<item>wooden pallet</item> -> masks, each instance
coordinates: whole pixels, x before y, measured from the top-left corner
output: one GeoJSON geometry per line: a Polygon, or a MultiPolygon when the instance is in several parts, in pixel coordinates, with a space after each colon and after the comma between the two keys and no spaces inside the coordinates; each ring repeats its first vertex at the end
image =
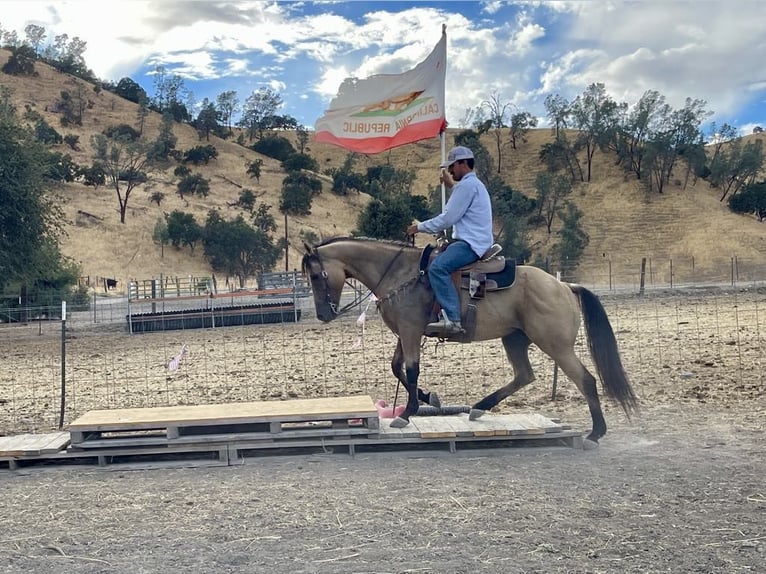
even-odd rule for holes
{"type": "Polygon", "coordinates": [[[472,422],[465,413],[443,416],[414,416],[405,428],[390,427],[391,419],[380,419],[370,397],[344,397],[339,398],[138,409],[91,411],[71,424],[70,432],[0,438],[0,462],[5,461],[11,470],[22,464],[96,464],[100,466],[142,468],[186,466],[209,466],[242,464],[247,458],[277,454],[346,452],[351,455],[363,451],[446,449],[452,452],[466,448],[489,448],[538,445],[582,448],[582,433],[536,413],[500,415],[487,414],[472,422]]]}
{"type": "Polygon", "coordinates": [[[347,397],[187,406],[89,411],[70,425],[71,448],[76,449],[173,445],[228,442],[248,440],[279,441],[307,436],[314,437],[353,436],[375,436],[379,431],[379,421],[377,412],[370,396],[347,397]]]}
{"type": "Polygon", "coordinates": [[[573,430],[569,427],[538,414],[486,415],[475,421],[469,421],[467,413],[447,416],[411,417],[409,425],[403,428],[390,427],[391,419],[381,419],[380,432],[375,438],[357,437],[331,437],[310,441],[300,440],[269,444],[241,441],[229,445],[229,464],[242,463],[247,457],[263,455],[267,449],[283,448],[303,449],[315,452],[339,452],[346,451],[353,456],[357,451],[376,452],[387,450],[419,450],[426,446],[447,447],[452,454],[460,448],[491,448],[515,446],[528,446],[534,443],[538,446],[564,446],[582,449],[582,432],[573,430]]]}

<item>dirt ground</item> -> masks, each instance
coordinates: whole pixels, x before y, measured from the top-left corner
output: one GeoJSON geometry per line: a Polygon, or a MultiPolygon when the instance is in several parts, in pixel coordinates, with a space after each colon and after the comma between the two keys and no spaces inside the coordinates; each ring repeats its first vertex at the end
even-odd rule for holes
{"type": "MultiPolygon", "coordinates": [[[[658,328],[651,330],[625,314],[633,305],[609,305],[627,369],[641,398],[642,412],[630,422],[615,406],[604,405],[609,431],[594,452],[555,447],[411,452],[248,457],[242,466],[144,470],[85,467],[28,468],[0,472],[0,572],[66,573],[219,573],[223,572],[348,573],[556,573],[763,572],[766,561],[766,462],[764,440],[766,393],[760,368],[763,356],[762,293],[736,300],[736,321],[722,318],[732,309],[729,302],[685,304],[681,311],[670,298],[642,309],[658,328]],[[704,324],[715,316],[714,327],[704,324]],[[672,317],[672,326],[660,329],[672,317]]],[[[549,380],[541,378],[533,391],[509,401],[502,411],[534,410],[586,431],[590,421],[585,405],[563,381],[559,401],[551,402],[549,380]]],[[[322,338],[329,332],[316,328],[322,338]]]]}
{"type": "Polygon", "coordinates": [[[766,557],[763,413],[705,405],[694,408],[649,407],[633,424],[617,422],[595,452],[553,447],[447,452],[309,455],[250,459],[236,467],[136,471],[66,470],[0,472],[2,531],[0,538],[0,572],[68,573],[219,573],[223,572],[430,573],[463,573],[762,572],[766,557]]]}

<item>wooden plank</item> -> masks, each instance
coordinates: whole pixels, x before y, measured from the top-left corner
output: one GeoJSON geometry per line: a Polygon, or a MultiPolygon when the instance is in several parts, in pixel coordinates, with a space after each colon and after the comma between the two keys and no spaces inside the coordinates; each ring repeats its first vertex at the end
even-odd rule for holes
{"type": "Polygon", "coordinates": [[[526,429],[524,434],[533,435],[545,434],[545,429],[540,426],[540,422],[532,419],[524,414],[516,414],[512,415],[497,415],[500,416],[511,416],[515,422],[521,425],[526,429]]]}
{"type": "Polygon", "coordinates": [[[58,451],[64,449],[69,442],[69,433],[63,432],[40,434],[24,434],[5,437],[0,437],[0,456],[13,457],[44,454],[58,451]]]}
{"type": "Polygon", "coordinates": [[[459,414],[461,415],[447,416],[443,417],[448,425],[455,433],[455,437],[469,437],[473,436],[473,431],[467,414],[459,414]]]}
{"type": "Polygon", "coordinates": [[[501,415],[486,414],[481,417],[473,421],[468,420],[467,422],[474,435],[478,437],[501,436],[506,436],[510,434],[508,428],[508,419],[499,418],[501,415]]]}
{"type": "Polygon", "coordinates": [[[361,395],[357,396],[314,399],[297,399],[286,401],[267,401],[205,405],[106,410],[96,410],[90,411],[70,424],[70,431],[144,429],[164,428],[168,426],[226,424],[235,424],[245,422],[293,422],[319,420],[367,418],[378,415],[370,396],[361,395]]]}
{"type": "Polygon", "coordinates": [[[530,421],[536,424],[541,428],[543,428],[546,433],[556,432],[560,432],[563,430],[562,425],[555,422],[547,417],[537,413],[524,413],[525,418],[530,421]]]}
{"type": "Polygon", "coordinates": [[[417,425],[411,419],[410,424],[403,428],[394,428],[390,426],[392,419],[380,419],[380,436],[387,438],[405,439],[420,438],[420,431],[417,425]]]}
{"type": "Polygon", "coordinates": [[[415,423],[420,431],[420,436],[425,439],[436,438],[455,438],[456,432],[448,425],[450,424],[443,420],[447,417],[434,416],[436,417],[429,416],[423,417],[414,416],[411,420],[415,423]]]}

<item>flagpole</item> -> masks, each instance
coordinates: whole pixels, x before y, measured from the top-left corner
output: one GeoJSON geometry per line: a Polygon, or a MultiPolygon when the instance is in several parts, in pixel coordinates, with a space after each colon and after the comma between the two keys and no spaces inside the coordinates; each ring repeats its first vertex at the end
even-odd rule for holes
{"type": "MultiPolygon", "coordinates": [[[[444,111],[444,126],[440,133],[441,160],[439,165],[443,165],[446,161],[446,108],[444,111]]],[[[446,188],[445,183],[441,180],[441,208],[442,214],[445,210],[446,202],[446,188]]],[[[446,38],[446,24],[442,24],[442,33],[446,38]]],[[[446,106],[446,85],[445,87],[444,93],[445,101],[446,106]]],[[[446,44],[445,46],[445,69],[446,67],[446,44]]]]}
{"type": "MultiPolygon", "coordinates": [[[[446,127],[445,130],[441,131],[440,134],[441,158],[440,165],[446,164],[446,127]]],[[[441,180],[441,211],[444,212],[446,204],[446,188],[445,184],[443,180],[441,180]]]]}

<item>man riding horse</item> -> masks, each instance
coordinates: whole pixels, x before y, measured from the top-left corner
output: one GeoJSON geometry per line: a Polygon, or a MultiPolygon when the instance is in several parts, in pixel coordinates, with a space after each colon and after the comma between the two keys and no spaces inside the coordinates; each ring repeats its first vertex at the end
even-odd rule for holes
{"type": "Polygon", "coordinates": [[[492,211],[489,193],[474,172],[474,154],[468,147],[458,146],[449,151],[446,163],[441,165],[441,180],[452,192],[443,212],[437,216],[426,221],[410,225],[407,230],[408,234],[413,235],[420,231],[437,234],[452,226],[453,230],[453,240],[444,251],[438,254],[427,269],[432,289],[442,309],[440,320],[426,325],[426,335],[448,337],[462,333],[459,295],[451,277],[453,272],[478,260],[490,249],[494,240],[492,230],[492,211]]]}

